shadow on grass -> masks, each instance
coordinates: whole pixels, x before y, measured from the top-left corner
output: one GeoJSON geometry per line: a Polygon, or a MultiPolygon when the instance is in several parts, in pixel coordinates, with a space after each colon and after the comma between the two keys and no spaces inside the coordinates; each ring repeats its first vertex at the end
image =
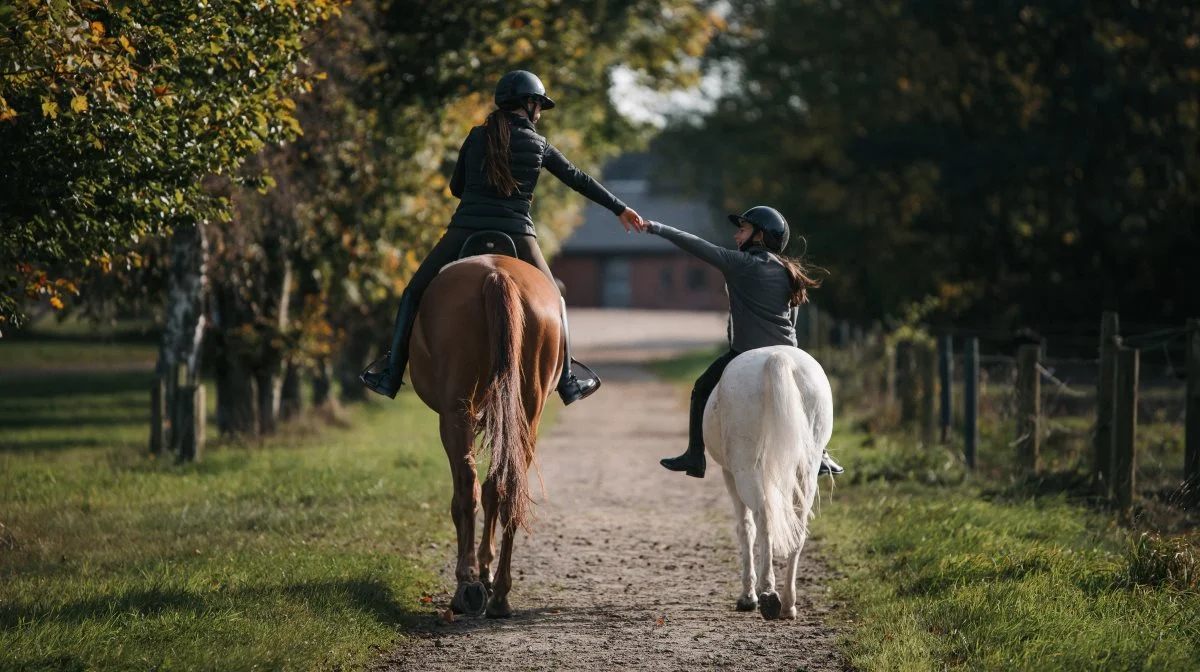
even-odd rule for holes
{"type": "Polygon", "coordinates": [[[152,378],[150,374],[144,371],[117,370],[113,371],[63,372],[43,372],[35,374],[6,377],[0,385],[0,412],[9,403],[19,402],[24,406],[35,400],[60,399],[66,397],[119,394],[135,392],[149,394],[152,378]]]}
{"type": "Polygon", "coordinates": [[[985,489],[980,493],[985,500],[1014,501],[1023,501],[1031,498],[1061,496],[1074,503],[1098,507],[1104,505],[1104,500],[1097,495],[1096,487],[1089,476],[1075,469],[1041,473],[1019,480],[1003,488],[985,489]]]}
{"type": "Polygon", "coordinates": [[[145,373],[125,371],[43,375],[29,378],[7,379],[0,385],[0,452],[42,451],[109,445],[113,427],[148,425],[150,377],[145,373]],[[39,429],[37,437],[20,436],[19,431],[39,429]],[[54,433],[55,428],[62,429],[61,433],[54,433]]]}
{"type": "Polygon", "coordinates": [[[348,608],[368,615],[383,625],[411,630],[418,629],[430,619],[430,611],[404,607],[397,601],[391,588],[378,579],[359,578],[342,580],[303,582],[280,587],[252,588],[229,591],[196,592],[175,588],[134,589],[117,596],[93,597],[68,603],[56,608],[47,608],[34,604],[11,603],[0,606],[0,628],[9,629],[37,621],[78,624],[96,620],[106,620],[118,615],[134,615],[138,617],[154,617],[168,613],[186,613],[197,616],[230,608],[262,604],[281,597],[307,605],[312,611],[325,614],[328,618],[340,618],[348,608]]]}

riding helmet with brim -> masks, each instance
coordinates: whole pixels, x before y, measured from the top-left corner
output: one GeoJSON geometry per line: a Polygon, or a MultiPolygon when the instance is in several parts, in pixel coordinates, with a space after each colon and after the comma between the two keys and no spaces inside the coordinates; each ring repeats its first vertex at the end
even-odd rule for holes
{"type": "Polygon", "coordinates": [[[763,243],[771,252],[780,253],[786,248],[790,235],[788,223],[781,213],[775,209],[768,206],[753,206],[740,215],[729,214],[728,218],[735,226],[739,226],[744,222],[749,224],[757,231],[763,231],[763,243]]]}
{"type": "Polygon", "coordinates": [[[533,98],[539,102],[542,110],[549,110],[556,106],[554,101],[547,96],[545,87],[540,79],[532,73],[524,70],[515,70],[507,73],[500,78],[495,91],[495,104],[502,109],[516,109],[522,106],[525,99],[533,98]]]}

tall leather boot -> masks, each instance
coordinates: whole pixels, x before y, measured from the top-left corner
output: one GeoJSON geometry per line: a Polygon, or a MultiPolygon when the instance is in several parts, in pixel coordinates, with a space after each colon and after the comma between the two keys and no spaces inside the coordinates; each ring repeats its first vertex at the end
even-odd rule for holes
{"type": "Polygon", "coordinates": [[[707,396],[693,393],[690,404],[689,421],[689,441],[687,451],[678,457],[660,459],[660,464],[671,471],[685,471],[687,475],[703,479],[706,468],[706,462],[703,438],[703,418],[704,410],[708,400],[707,396]]]}
{"type": "Polygon", "coordinates": [[[560,298],[561,304],[561,316],[564,336],[565,362],[557,389],[564,405],[569,405],[574,402],[583,399],[597,391],[601,384],[600,378],[594,375],[587,378],[577,378],[572,369],[572,364],[577,363],[571,356],[569,330],[567,318],[565,299],[560,298]]]}
{"type": "Polygon", "coordinates": [[[418,301],[413,300],[407,287],[402,295],[394,327],[389,351],[386,356],[388,360],[387,366],[383,371],[375,372],[369,367],[360,374],[359,379],[368,389],[393,399],[403,384],[403,374],[407,363],[411,330],[416,317],[418,301]]]}

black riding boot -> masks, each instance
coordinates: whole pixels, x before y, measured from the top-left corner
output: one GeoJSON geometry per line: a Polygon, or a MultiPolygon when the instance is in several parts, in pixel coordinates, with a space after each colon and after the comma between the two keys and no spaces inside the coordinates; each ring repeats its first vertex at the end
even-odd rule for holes
{"type": "Polygon", "coordinates": [[[844,468],[834,461],[827,451],[823,451],[822,460],[819,468],[818,475],[840,475],[844,473],[844,468]]]}
{"type": "Polygon", "coordinates": [[[573,372],[572,364],[579,364],[571,357],[569,331],[567,319],[565,299],[561,299],[561,316],[564,336],[565,362],[557,389],[564,404],[568,405],[589,396],[599,389],[601,382],[600,378],[593,373],[592,377],[579,379],[573,372]]]}
{"type": "Polygon", "coordinates": [[[691,398],[689,418],[689,440],[688,447],[685,453],[677,457],[660,459],[660,464],[671,471],[685,471],[687,475],[703,479],[706,468],[705,450],[703,439],[703,413],[708,400],[707,395],[693,393],[691,398]]]}
{"type": "Polygon", "coordinates": [[[403,384],[403,375],[407,362],[410,336],[417,309],[417,302],[413,300],[407,288],[402,295],[394,327],[389,351],[386,356],[388,361],[385,369],[378,372],[372,371],[373,365],[360,374],[360,380],[368,389],[393,399],[403,384]]]}

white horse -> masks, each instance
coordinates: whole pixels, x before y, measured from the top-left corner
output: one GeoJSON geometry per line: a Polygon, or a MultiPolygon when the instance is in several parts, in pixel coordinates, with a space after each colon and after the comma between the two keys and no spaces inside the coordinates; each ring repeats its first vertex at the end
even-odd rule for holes
{"type": "Polygon", "coordinates": [[[738,611],[751,611],[758,607],[764,619],[796,618],[795,583],[799,557],[808,533],[808,525],[817,491],[818,471],[823,452],[832,434],[833,402],[830,384],[821,365],[805,351],[791,346],[775,346],[748,351],[731,361],[706,406],[703,427],[707,452],[721,467],[734,507],[743,567],[743,591],[737,602],[738,611]],[[773,554],[788,557],[788,577],[781,596],[776,593],[773,554]]]}

